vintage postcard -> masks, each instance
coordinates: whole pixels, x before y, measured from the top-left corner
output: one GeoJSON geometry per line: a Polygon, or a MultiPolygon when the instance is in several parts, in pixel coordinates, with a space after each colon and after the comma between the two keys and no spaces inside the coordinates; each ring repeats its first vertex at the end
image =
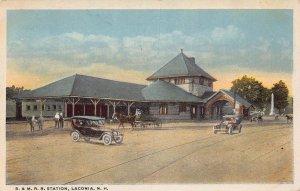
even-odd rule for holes
{"type": "Polygon", "coordinates": [[[1,190],[12,190],[16,191],[31,190],[43,191],[50,190],[203,190],[300,190],[297,171],[299,161],[297,119],[297,101],[299,97],[299,84],[296,79],[298,69],[296,56],[299,49],[296,35],[299,31],[299,2],[295,1],[242,1],[238,3],[217,1],[213,3],[192,1],[187,4],[177,1],[119,2],[67,1],[56,4],[45,1],[29,1],[26,5],[19,1],[3,1],[1,5],[1,29],[3,42],[1,46],[2,75],[1,84],[5,90],[1,96],[3,105],[1,160],[3,169],[1,190]]]}

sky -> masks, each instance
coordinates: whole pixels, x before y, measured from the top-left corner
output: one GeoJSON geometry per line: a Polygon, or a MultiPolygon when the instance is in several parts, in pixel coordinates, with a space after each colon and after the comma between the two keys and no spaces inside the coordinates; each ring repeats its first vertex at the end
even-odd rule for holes
{"type": "Polygon", "coordinates": [[[116,80],[145,84],[149,83],[145,79],[181,52],[181,48],[187,56],[194,57],[198,65],[218,80],[214,85],[214,90],[230,88],[233,80],[244,75],[253,76],[269,88],[275,83],[282,79],[292,92],[293,54],[293,10],[205,10],[196,9],[194,10],[8,10],[7,15],[7,86],[15,85],[33,89],[76,73],[116,80]]]}

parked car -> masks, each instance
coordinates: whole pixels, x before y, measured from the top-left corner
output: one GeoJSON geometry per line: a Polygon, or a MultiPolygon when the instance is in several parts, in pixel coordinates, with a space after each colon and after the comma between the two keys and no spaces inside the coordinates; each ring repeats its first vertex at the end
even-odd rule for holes
{"type": "Polygon", "coordinates": [[[98,117],[92,116],[73,116],[71,119],[72,130],[71,135],[72,140],[77,142],[81,139],[79,138],[84,138],[85,142],[89,142],[91,138],[96,139],[103,141],[104,145],[110,145],[113,141],[117,144],[121,144],[123,141],[123,134],[122,134],[117,130],[104,128],[105,120],[106,119],[98,117]]]}
{"type": "Polygon", "coordinates": [[[226,132],[224,133],[232,134],[234,130],[235,131],[238,131],[238,133],[241,133],[242,126],[241,121],[242,123],[242,116],[236,115],[224,115],[221,122],[213,126],[213,131],[215,134],[219,131],[226,132]]]}

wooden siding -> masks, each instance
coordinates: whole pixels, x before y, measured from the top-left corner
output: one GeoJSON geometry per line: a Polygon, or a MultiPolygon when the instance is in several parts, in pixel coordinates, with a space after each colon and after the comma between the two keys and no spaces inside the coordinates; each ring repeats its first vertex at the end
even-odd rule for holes
{"type": "Polygon", "coordinates": [[[167,104],[168,108],[168,114],[166,115],[160,115],[159,112],[159,108],[160,104],[156,103],[154,103],[149,107],[149,111],[150,115],[152,115],[159,118],[163,120],[187,120],[191,119],[190,108],[191,107],[187,106],[186,112],[179,112],[179,104],[175,103],[169,103],[167,104]]]}
{"type": "MultiPolygon", "coordinates": [[[[41,112],[41,103],[37,101],[38,102],[32,101],[23,101],[22,104],[22,116],[25,117],[30,117],[34,115],[35,116],[40,116],[41,112]],[[27,106],[30,106],[30,109],[28,110],[27,111],[27,106]],[[34,108],[36,105],[36,111],[34,108]]],[[[46,101],[48,102],[44,102],[44,110],[42,111],[42,115],[47,117],[54,116],[56,112],[64,113],[64,104],[63,102],[53,101],[46,101]],[[55,108],[54,110],[54,106],[55,104],[55,108]],[[49,109],[47,108],[50,107],[49,109]]]]}

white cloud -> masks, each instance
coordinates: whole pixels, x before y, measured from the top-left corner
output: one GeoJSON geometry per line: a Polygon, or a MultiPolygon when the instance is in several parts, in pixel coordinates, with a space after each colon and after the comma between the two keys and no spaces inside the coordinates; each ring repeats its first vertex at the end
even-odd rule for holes
{"type": "Polygon", "coordinates": [[[237,27],[233,25],[229,25],[225,28],[219,27],[214,28],[214,29],[211,34],[211,39],[216,42],[222,42],[235,41],[239,41],[244,39],[245,37],[245,35],[242,30],[237,27]]]}
{"type": "MultiPolygon", "coordinates": [[[[279,39],[275,40],[263,38],[258,38],[250,41],[241,29],[233,25],[229,25],[225,27],[217,27],[210,31],[203,31],[197,34],[185,34],[180,31],[174,31],[169,33],[159,34],[153,36],[115,37],[99,34],[83,34],[76,32],[65,33],[59,35],[46,37],[33,42],[19,41],[10,42],[8,48],[10,49],[8,54],[9,58],[33,60],[52,60],[59,63],[68,68],[79,67],[83,65],[88,68],[94,63],[103,63],[126,70],[149,71],[153,72],[166,63],[179,53],[182,47],[188,56],[194,56],[204,69],[209,68],[217,68],[221,70],[224,67],[232,64],[250,68],[263,70],[267,71],[272,70],[281,70],[289,72],[291,68],[292,52],[290,43],[283,39],[279,39]]],[[[24,69],[27,64],[22,64],[18,67],[24,69]]],[[[39,62],[42,66],[47,63],[39,62]]]]}

